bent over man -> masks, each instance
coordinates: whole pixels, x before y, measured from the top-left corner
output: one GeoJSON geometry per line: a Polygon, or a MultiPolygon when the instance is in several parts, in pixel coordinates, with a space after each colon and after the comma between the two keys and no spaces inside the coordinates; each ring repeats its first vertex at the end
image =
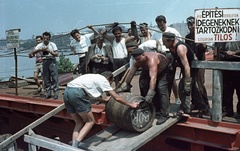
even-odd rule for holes
{"type": "MultiPolygon", "coordinates": [[[[130,83],[136,72],[138,68],[142,68],[142,70],[139,81],[140,91],[142,96],[145,96],[145,101],[149,103],[151,103],[155,95],[155,93],[157,93],[156,97],[159,96],[160,101],[160,116],[156,124],[159,125],[165,122],[169,117],[168,115],[170,110],[170,96],[171,88],[175,72],[175,71],[170,70],[168,66],[170,62],[170,58],[169,58],[162,54],[155,52],[144,52],[144,50],[140,49],[136,49],[131,54],[134,58],[135,59],[131,68],[127,76],[125,81],[120,88],[119,87],[116,91],[120,92],[121,91],[130,91],[131,86],[130,83]]],[[[159,106],[154,105],[157,109],[159,106]]]]}
{"type": "Polygon", "coordinates": [[[135,102],[130,103],[128,102],[113,91],[112,87],[110,85],[113,81],[113,75],[110,71],[106,71],[101,74],[87,74],[80,76],[67,84],[67,86],[64,92],[64,102],[68,113],[70,113],[76,124],[72,135],[72,139],[73,143],[72,146],[77,147],[81,147],[81,143],[80,142],[88,133],[91,129],[94,124],[95,124],[95,120],[93,114],[91,110],[91,99],[97,101],[103,102],[107,101],[112,97],[117,101],[131,107],[132,108],[136,108],[139,104],[140,103],[133,101],[135,102]],[[101,96],[103,92],[107,92],[110,96],[109,97],[103,98],[101,96]]]}

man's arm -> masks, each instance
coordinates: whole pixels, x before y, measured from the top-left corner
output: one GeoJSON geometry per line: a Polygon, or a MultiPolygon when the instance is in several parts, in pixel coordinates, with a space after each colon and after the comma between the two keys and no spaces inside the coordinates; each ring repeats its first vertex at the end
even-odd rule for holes
{"type": "Polygon", "coordinates": [[[155,61],[152,57],[147,63],[148,63],[149,70],[150,82],[149,87],[150,85],[149,90],[150,88],[153,92],[155,90],[157,78],[158,70],[158,63],[156,59],[155,61]]]}
{"type": "Polygon", "coordinates": [[[128,106],[132,108],[137,108],[139,104],[139,102],[134,101],[131,103],[127,102],[125,99],[118,95],[115,91],[112,90],[108,92],[110,96],[111,96],[117,101],[128,106]]]}
{"type": "Polygon", "coordinates": [[[184,79],[184,90],[183,92],[188,96],[190,96],[191,92],[191,88],[192,78],[190,74],[190,68],[189,63],[187,57],[187,47],[185,45],[181,45],[177,47],[177,53],[181,60],[182,64],[183,64],[184,68],[185,75],[183,81],[184,79]]]}
{"type": "Polygon", "coordinates": [[[184,67],[185,77],[190,77],[190,67],[187,57],[187,47],[183,45],[179,45],[177,48],[177,55],[179,56],[182,63],[184,67]]]}
{"type": "Polygon", "coordinates": [[[139,42],[139,37],[137,36],[127,36],[129,37],[125,38],[125,43],[133,42],[134,40],[138,40],[139,42]]]}
{"type": "Polygon", "coordinates": [[[156,92],[155,91],[156,84],[158,71],[157,68],[158,70],[158,64],[157,60],[154,60],[154,58],[150,58],[152,59],[148,60],[147,64],[149,68],[150,84],[147,94],[144,99],[145,99],[146,102],[151,103],[153,98],[154,98],[156,92]]]}
{"type": "Polygon", "coordinates": [[[95,36],[98,35],[99,35],[99,33],[95,28],[94,29],[92,25],[88,25],[87,27],[93,31],[95,36]]]}
{"type": "Polygon", "coordinates": [[[107,30],[103,30],[102,32],[101,30],[101,33],[104,38],[105,39],[111,43],[112,46],[113,42],[113,41],[115,37],[113,36],[110,37],[110,36],[106,34],[107,32],[107,30]]]}

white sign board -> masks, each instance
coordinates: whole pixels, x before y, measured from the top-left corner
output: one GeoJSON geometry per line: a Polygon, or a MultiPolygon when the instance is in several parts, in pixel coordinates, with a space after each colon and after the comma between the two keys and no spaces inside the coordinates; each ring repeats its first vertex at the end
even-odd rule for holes
{"type": "Polygon", "coordinates": [[[6,36],[7,48],[9,49],[14,48],[18,48],[19,46],[19,35],[20,29],[13,29],[9,30],[6,30],[6,36]]]}
{"type": "Polygon", "coordinates": [[[240,8],[221,8],[223,9],[217,8],[213,8],[215,9],[199,9],[195,10],[195,41],[196,43],[209,42],[223,42],[240,41],[240,8]]]}

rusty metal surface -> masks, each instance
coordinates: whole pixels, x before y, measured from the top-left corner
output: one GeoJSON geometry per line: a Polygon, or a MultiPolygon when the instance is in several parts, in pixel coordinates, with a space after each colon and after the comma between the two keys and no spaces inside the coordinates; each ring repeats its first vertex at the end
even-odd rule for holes
{"type": "Polygon", "coordinates": [[[209,146],[226,150],[232,150],[239,149],[240,145],[240,135],[239,137],[240,129],[240,125],[235,123],[225,122],[214,122],[210,120],[191,117],[186,120],[187,121],[180,122],[176,124],[164,132],[163,135],[167,137],[191,143],[192,145],[196,144],[204,146],[209,146]]]}

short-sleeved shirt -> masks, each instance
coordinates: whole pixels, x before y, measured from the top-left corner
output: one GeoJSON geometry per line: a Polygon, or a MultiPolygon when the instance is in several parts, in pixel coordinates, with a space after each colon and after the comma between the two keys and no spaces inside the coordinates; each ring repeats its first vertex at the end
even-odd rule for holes
{"type": "Polygon", "coordinates": [[[95,98],[101,96],[103,92],[114,90],[113,89],[110,85],[109,81],[103,76],[99,74],[84,74],[73,80],[67,84],[67,87],[82,88],[90,97],[94,97],[95,98]]]}
{"type": "MultiPolygon", "coordinates": [[[[84,53],[88,51],[88,48],[91,44],[91,39],[93,39],[94,35],[94,33],[90,33],[90,34],[81,35],[80,42],[75,40],[74,38],[70,43],[70,46],[73,47],[74,50],[72,51],[75,51],[77,53],[84,53]]],[[[80,58],[85,56],[85,54],[79,54],[79,56],[80,58]]]]}
{"type": "MultiPolygon", "coordinates": [[[[39,43],[35,48],[36,50],[40,49],[44,47],[49,47],[47,48],[51,51],[57,51],[58,49],[55,43],[51,42],[50,41],[48,45],[46,45],[42,42],[43,43],[39,43]]],[[[44,59],[55,59],[55,56],[52,56],[52,54],[47,52],[42,52],[43,57],[41,58],[44,59]]]]}

